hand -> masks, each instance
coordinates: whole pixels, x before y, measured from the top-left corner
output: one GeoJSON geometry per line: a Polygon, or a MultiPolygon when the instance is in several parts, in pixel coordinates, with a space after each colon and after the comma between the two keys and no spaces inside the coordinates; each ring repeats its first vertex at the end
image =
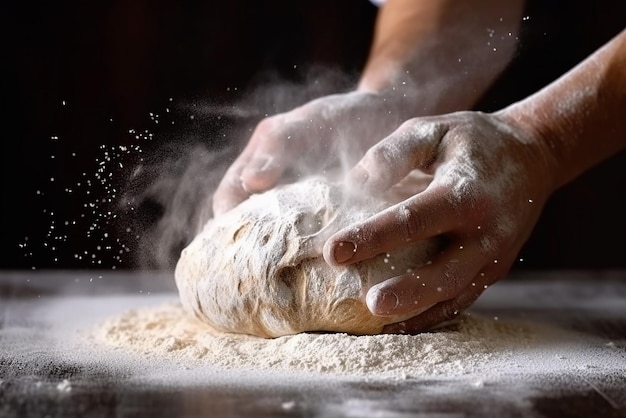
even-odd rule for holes
{"type": "Polygon", "coordinates": [[[241,154],[229,168],[213,196],[213,215],[218,215],[232,208],[252,194],[267,190],[283,180],[323,171],[343,164],[350,168],[369,147],[396,129],[404,118],[401,112],[404,107],[397,98],[389,99],[381,94],[365,92],[353,92],[322,97],[289,112],[280,114],[263,119],[257,126],[247,145],[241,154]]]}
{"type": "Polygon", "coordinates": [[[425,330],[455,316],[470,305],[490,285],[506,274],[535,224],[546,200],[553,189],[552,156],[537,138],[532,138],[502,114],[487,114],[476,112],[460,112],[437,117],[419,118],[410,120],[369,150],[348,175],[347,184],[369,193],[381,195],[416,169],[433,176],[425,191],[419,188],[400,202],[362,222],[350,226],[332,235],[324,245],[324,257],[328,263],[336,265],[350,264],[398,249],[410,242],[443,235],[447,244],[442,251],[427,264],[373,286],[368,292],[366,299],[369,308],[375,315],[409,315],[431,305],[427,311],[406,321],[386,327],[385,332],[415,332],[425,330]]]}

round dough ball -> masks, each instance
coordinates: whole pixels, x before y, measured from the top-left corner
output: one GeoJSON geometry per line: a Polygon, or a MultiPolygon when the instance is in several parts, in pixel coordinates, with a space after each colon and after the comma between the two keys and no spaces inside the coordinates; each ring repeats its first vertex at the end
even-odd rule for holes
{"type": "Polygon", "coordinates": [[[439,247],[435,241],[419,242],[396,253],[386,254],[348,266],[336,267],[327,264],[321,254],[321,248],[326,238],[343,227],[367,218],[390,204],[381,201],[354,199],[344,205],[344,195],[339,187],[319,178],[313,178],[302,182],[281,186],[261,194],[254,195],[229,212],[208,221],[204,228],[183,251],[176,267],[175,278],[183,307],[198,318],[221,331],[269,337],[275,337],[303,332],[342,332],[354,334],[379,334],[384,326],[407,318],[371,315],[364,298],[370,287],[425,263],[439,247]]]}

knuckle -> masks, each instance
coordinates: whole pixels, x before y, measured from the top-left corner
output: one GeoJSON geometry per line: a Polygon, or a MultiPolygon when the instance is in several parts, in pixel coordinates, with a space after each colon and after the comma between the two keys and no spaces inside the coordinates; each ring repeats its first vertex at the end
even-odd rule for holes
{"type": "Polygon", "coordinates": [[[384,167],[388,166],[392,161],[391,152],[385,144],[379,144],[369,149],[366,155],[366,160],[369,164],[373,166],[384,167]]]}
{"type": "Polygon", "coordinates": [[[473,181],[467,176],[458,176],[458,178],[452,179],[445,179],[442,183],[442,191],[456,216],[459,226],[478,225],[484,225],[489,219],[493,218],[496,205],[492,197],[485,189],[484,185],[477,181],[473,181]]]}
{"type": "Polygon", "coordinates": [[[352,241],[356,243],[356,252],[360,258],[368,258],[384,252],[386,248],[387,238],[383,229],[376,225],[365,223],[351,230],[352,241]]]}
{"type": "Polygon", "coordinates": [[[254,132],[254,136],[266,137],[271,135],[275,133],[280,125],[281,125],[279,116],[273,116],[269,117],[264,117],[257,125],[254,132]]]}
{"type": "Polygon", "coordinates": [[[480,295],[472,292],[464,292],[453,299],[448,301],[441,304],[440,309],[440,314],[441,322],[454,319],[456,318],[474,302],[480,295]]]}
{"type": "Polygon", "coordinates": [[[457,260],[450,260],[444,264],[442,273],[443,287],[446,291],[446,297],[455,297],[465,286],[466,267],[462,263],[457,260]]]}
{"type": "Polygon", "coordinates": [[[412,207],[405,205],[401,205],[397,210],[397,219],[401,236],[406,242],[411,241],[423,235],[427,228],[427,224],[426,217],[419,215],[412,207]]]}
{"type": "Polygon", "coordinates": [[[491,218],[485,223],[485,232],[480,237],[480,248],[485,256],[488,258],[496,258],[499,253],[508,248],[511,244],[515,242],[514,227],[514,223],[511,217],[499,215],[491,218]]]}
{"type": "Polygon", "coordinates": [[[450,303],[442,305],[441,310],[441,322],[451,320],[457,318],[461,312],[466,308],[462,306],[455,300],[450,303]]]}

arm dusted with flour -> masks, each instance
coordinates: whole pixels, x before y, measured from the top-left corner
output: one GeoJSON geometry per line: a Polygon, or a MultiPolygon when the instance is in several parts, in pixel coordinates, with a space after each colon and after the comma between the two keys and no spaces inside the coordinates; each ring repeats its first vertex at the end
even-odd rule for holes
{"type": "Polygon", "coordinates": [[[254,193],[265,191],[278,183],[288,171],[293,171],[303,176],[311,172],[319,172],[331,165],[339,165],[341,155],[352,166],[367,149],[395,130],[403,121],[411,117],[436,114],[471,108],[508,63],[514,52],[518,27],[522,18],[523,0],[500,1],[496,0],[389,0],[380,10],[370,56],[356,91],[319,98],[290,111],[263,119],[257,126],[244,150],[227,171],[213,197],[214,214],[218,215],[230,209],[254,193]]]}
{"type": "Polygon", "coordinates": [[[527,99],[512,105],[498,113],[501,118],[527,132],[547,145],[548,149],[546,153],[551,159],[555,187],[560,187],[599,162],[626,147],[626,28],[606,45],[557,81],[527,99]]]}
{"type": "Polygon", "coordinates": [[[359,90],[390,94],[403,98],[408,110],[408,116],[422,116],[470,109],[509,63],[515,51],[525,1],[473,0],[469,1],[447,0],[388,0],[380,10],[369,58],[359,84],[359,90]]]}
{"type": "Polygon", "coordinates": [[[368,307],[373,313],[384,316],[408,314],[435,303],[433,308],[406,322],[388,327],[387,331],[421,331],[453,317],[466,308],[490,285],[506,274],[533,228],[545,202],[556,189],[587,169],[626,147],[626,29],[606,45],[560,79],[529,98],[495,113],[461,112],[441,116],[412,119],[370,149],[350,173],[349,180],[372,194],[387,190],[415,169],[433,176],[426,190],[417,189],[402,202],[332,236],[325,244],[324,256],[328,263],[338,265],[349,264],[401,248],[408,242],[444,235],[449,245],[427,265],[403,273],[371,288],[367,296],[368,307]]]}

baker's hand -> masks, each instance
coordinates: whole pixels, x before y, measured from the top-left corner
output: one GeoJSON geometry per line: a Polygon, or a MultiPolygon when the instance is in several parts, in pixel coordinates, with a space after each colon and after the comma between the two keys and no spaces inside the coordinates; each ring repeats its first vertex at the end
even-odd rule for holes
{"type": "Polygon", "coordinates": [[[445,248],[428,263],[374,286],[368,291],[366,302],[372,313],[383,316],[409,315],[431,305],[427,311],[404,322],[386,327],[385,332],[419,332],[452,318],[473,303],[484,290],[507,273],[535,224],[545,201],[553,190],[553,167],[550,153],[540,140],[523,131],[504,115],[473,112],[461,112],[437,117],[418,118],[407,121],[393,133],[370,149],[348,175],[348,183],[358,190],[373,194],[382,193],[416,169],[433,176],[425,191],[418,190],[404,200],[362,222],[349,226],[330,237],[324,245],[324,257],[329,264],[340,265],[350,264],[401,248],[409,243],[438,236],[446,237],[445,248]]]}
{"type": "Polygon", "coordinates": [[[405,107],[396,99],[390,99],[380,94],[356,91],[348,93],[328,96],[310,102],[291,111],[263,119],[257,126],[244,150],[227,171],[213,196],[213,214],[218,215],[232,208],[252,194],[268,190],[289,174],[293,179],[310,173],[321,173],[324,169],[345,164],[349,168],[360,158],[369,147],[396,129],[405,118],[401,113],[405,107]],[[346,156],[353,157],[351,161],[341,161],[346,156]]]}

